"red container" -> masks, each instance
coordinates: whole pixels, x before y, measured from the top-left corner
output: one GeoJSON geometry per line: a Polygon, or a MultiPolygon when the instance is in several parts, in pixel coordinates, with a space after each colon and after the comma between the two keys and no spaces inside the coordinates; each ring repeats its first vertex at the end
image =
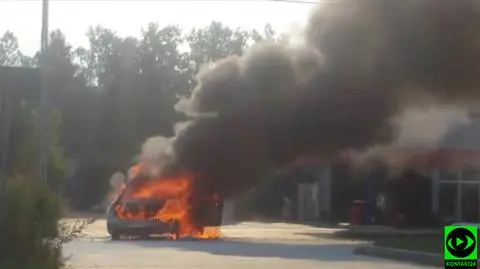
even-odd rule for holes
{"type": "Polygon", "coordinates": [[[364,205],[363,201],[358,200],[351,202],[349,213],[349,221],[350,225],[361,225],[362,223],[363,213],[364,209],[364,205]]]}

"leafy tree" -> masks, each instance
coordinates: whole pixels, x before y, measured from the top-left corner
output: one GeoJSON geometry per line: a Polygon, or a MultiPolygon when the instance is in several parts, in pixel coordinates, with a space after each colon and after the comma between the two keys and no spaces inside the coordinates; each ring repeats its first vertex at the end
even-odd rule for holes
{"type": "Polygon", "coordinates": [[[0,66],[27,66],[31,64],[31,59],[28,57],[22,54],[19,48],[18,38],[12,32],[8,31],[3,34],[0,38],[0,66]]]}
{"type": "MultiPolygon", "coordinates": [[[[21,100],[21,103],[17,103],[13,104],[13,116],[11,132],[11,140],[9,150],[10,164],[10,176],[22,176],[38,178],[39,166],[38,162],[39,158],[38,145],[38,107],[35,103],[25,100],[21,100]]],[[[57,180],[63,179],[63,175],[66,167],[64,162],[63,151],[58,133],[58,129],[62,120],[60,111],[52,109],[51,113],[52,119],[52,125],[50,125],[49,152],[49,158],[53,161],[50,167],[54,174],[58,174],[57,180]]],[[[30,66],[34,64],[34,60],[22,54],[19,49],[18,41],[14,34],[10,32],[6,32],[0,40],[0,60],[3,66],[30,66]]]]}
{"type": "MultiPolygon", "coordinates": [[[[77,181],[83,183],[74,187],[79,199],[84,201],[85,195],[91,195],[91,203],[101,198],[108,187],[107,180],[112,172],[118,169],[125,169],[146,138],[157,135],[172,136],[174,123],[185,119],[183,115],[175,111],[174,106],[180,98],[189,95],[194,86],[194,76],[201,65],[210,63],[231,55],[241,55],[245,49],[254,43],[265,39],[277,40],[276,34],[268,24],[262,34],[254,30],[233,29],[216,21],[206,27],[194,29],[185,35],[178,26],[172,25],[161,27],[152,23],[142,30],[140,38],[120,37],[115,31],[99,26],[90,28],[86,34],[89,40],[89,47],[73,48],[66,42],[66,38],[60,30],[53,31],[50,35],[50,42],[46,52],[47,87],[52,108],[50,124],[52,138],[51,163],[63,169],[53,171],[63,171],[65,162],[62,158],[66,156],[80,160],[80,170],[77,181]]],[[[35,164],[36,126],[36,106],[32,103],[24,103],[20,110],[16,127],[17,135],[16,160],[15,171],[22,171],[35,164]],[[31,157],[19,157],[27,155],[31,157]]],[[[19,49],[18,42],[13,33],[7,32],[0,39],[0,64],[9,65],[38,66],[38,54],[32,58],[23,55],[19,49]]],[[[63,172],[59,173],[55,177],[64,177],[63,172]]]]}
{"type": "MultiPolygon", "coordinates": [[[[12,118],[8,151],[9,162],[7,174],[9,180],[0,194],[0,248],[0,268],[33,268],[58,269],[64,267],[64,259],[62,255],[62,244],[78,234],[79,226],[75,226],[73,231],[64,225],[58,224],[63,216],[61,198],[53,189],[57,189],[63,185],[65,166],[62,147],[60,143],[58,128],[62,122],[61,114],[58,109],[52,109],[50,114],[51,118],[48,132],[50,171],[49,179],[58,181],[49,181],[51,188],[41,182],[39,176],[38,103],[25,97],[24,99],[15,99],[9,103],[12,108],[12,118]]],[[[11,66],[33,66],[35,61],[23,55],[18,48],[18,43],[14,35],[8,32],[0,40],[0,52],[1,64],[11,66]]],[[[15,95],[15,97],[23,98],[23,96],[15,95]]],[[[27,89],[26,92],[36,89],[27,89]]]]}
{"type": "MultiPolygon", "coordinates": [[[[39,164],[38,129],[38,110],[36,105],[24,101],[17,111],[15,119],[12,126],[13,132],[11,143],[13,149],[10,155],[12,166],[11,171],[11,175],[15,177],[39,178],[38,169],[39,164]]],[[[49,157],[49,172],[48,181],[49,185],[60,191],[64,188],[65,183],[64,179],[66,170],[66,160],[64,157],[64,150],[58,134],[58,130],[62,122],[60,110],[52,109],[50,113],[49,149],[48,155],[49,157]]]]}
{"type": "Polygon", "coordinates": [[[83,135],[76,135],[78,141],[82,141],[82,148],[77,156],[79,162],[77,170],[69,192],[72,206],[81,209],[87,209],[103,199],[108,187],[108,178],[121,164],[125,151],[131,150],[128,144],[122,145],[122,141],[126,141],[125,134],[122,129],[129,131],[124,124],[125,120],[122,116],[127,115],[122,110],[126,109],[121,103],[123,90],[128,87],[124,84],[127,73],[124,68],[130,63],[122,63],[121,53],[123,40],[112,31],[100,26],[90,28],[87,34],[89,42],[89,48],[78,48],[73,51],[77,79],[83,82],[83,90],[79,91],[72,96],[79,102],[78,109],[84,116],[77,123],[77,129],[83,128],[83,135]]]}
{"type": "Polygon", "coordinates": [[[286,43],[284,44],[289,43],[290,39],[289,35],[285,34],[286,33],[279,34],[274,30],[271,24],[266,24],[264,28],[263,33],[260,33],[255,30],[252,31],[251,36],[252,34],[252,39],[257,43],[265,41],[273,42],[286,43]]]}
{"type": "Polygon", "coordinates": [[[167,26],[161,29],[155,24],[149,24],[146,30],[143,31],[141,40],[139,44],[139,67],[137,81],[138,86],[135,90],[136,130],[137,145],[143,142],[146,138],[157,135],[169,136],[173,135],[173,125],[179,118],[179,114],[175,111],[174,106],[179,97],[188,93],[192,80],[191,67],[189,64],[188,54],[180,51],[179,47],[184,41],[181,30],[175,26],[167,26]]]}
{"type": "Polygon", "coordinates": [[[85,144],[85,139],[87,130],[86,126],[82,126],[88,118],[89,109],[88,108],[88,103],[79,101],[84,100],[87,93],[85,80],[78,71],[79,67],[74,62],[75,55],[71,46],[67,44],[65,37],[59,29],[50,34],[50,41],[45,54],[46,58],[45,66],[46,74],[46,88],[48,92],[50,106],[58,110],[61,114],[63,119],[63,123],[59,128],[59,138],[65,147],[66,155],[70,157],[79,157],[85,144]]]}
{"type": "Polygon", "coordinates": [[[254,41],[252,37],[260,37],[256,32],[239,29],[232,29],[219,22],[214,21],[209,26],[198,29],[194,29],[188,34],[186,39],[190,48],[190,57],[193,61],[195,65],[195,71],[197,71],[202,65],[217,61],[231,55],[241,55],[244,50],[254,41]]]}

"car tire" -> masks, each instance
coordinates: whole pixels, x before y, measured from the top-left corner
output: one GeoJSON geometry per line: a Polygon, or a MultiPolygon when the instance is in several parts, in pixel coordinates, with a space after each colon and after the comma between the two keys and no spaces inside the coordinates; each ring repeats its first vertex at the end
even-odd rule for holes
{"type": "Polygon", "coordinates": [[[120,234],[119,234],[115,232],[111,233],[111,240],[114,241],[120,240],[120,234]]]}

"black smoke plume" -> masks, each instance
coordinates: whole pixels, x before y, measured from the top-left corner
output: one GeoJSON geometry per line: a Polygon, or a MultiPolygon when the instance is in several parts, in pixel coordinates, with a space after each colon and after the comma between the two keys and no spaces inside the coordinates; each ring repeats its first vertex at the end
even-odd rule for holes
{"type": "Polygon", "coordinates": [[[195,198],[217,193],[224,197],[241,194],[256,184],[263,173],[280,166],[289,164],[299,156],[311,154],[328,157],[345,150],[362,150],[379,143],[388,143],[395,140],[396,129],[391,126],[391,119],[423,99],[433,100],[436,105],[466,105],[480,96],[480,13],[478,1],[343,0],[318,6],[311,14],[303,45],[292,47],[269,43],[255,46],[241,57],[230,57],[211,66],[198,75],[198,84],[190,99],[178,106],[196,118],[178,134],[172,143],[172,161],[166,171],[186,170],[195,174],[195,198]]]}

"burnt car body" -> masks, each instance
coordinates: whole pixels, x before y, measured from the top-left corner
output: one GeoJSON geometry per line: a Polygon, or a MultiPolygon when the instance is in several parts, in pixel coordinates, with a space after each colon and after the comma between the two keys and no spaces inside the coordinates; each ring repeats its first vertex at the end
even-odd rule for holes
{"type": "MultiPolygon", "coordinates": [[[[126,191],[124,190],[110,205],[107,210],[106,222],[107,224],[107,230],[113,240],[117,240],[122,236],[141,236],[145,237],[154,234],[170,234],[176,239],[180,237],[180,227],[179,222],[175,220],[171,220],[164,222],[154,218],[155,214],[164,206],[168,198],[160,199],[153,198],[145,199],[126,199],[126,191]],[[141,219],[123,219],[118,216],[116,209],[119,204],[129,213],[137,215],[141,212],[141,219]]],[[[195,207],[199,207],[200,216],[193,216],[199,220],[198,226],[221,226],[223,203],[222,199],[206,199],[191,206],[195,207]]],[[[128,183],[129,187],[135,188],[134,185],[144,180],[149,180],[142,177],[133,180],[128,183]]]]}
{"type": "Polygon", "coordinates": [[[122,193],[109,207],[107,211],[107,216],[106,220],[107,224],[107,230],[113,240],[118,240],[122,235],[127,236],[148,236],[152,234],[171,234],[176,238],[178,238],[180,234],[179,225],[177,221],[173,220],[167,222],[163,222],[152,217],[164,206],[165,201],[154,199],[139,199],[124,201],[122,193]],[[141,211],[144,215],[141,219],[122,219],[117,215],[116,207],[121,204],[125,211],[127,211],[133,214],[137,214],[141,211]]]}

